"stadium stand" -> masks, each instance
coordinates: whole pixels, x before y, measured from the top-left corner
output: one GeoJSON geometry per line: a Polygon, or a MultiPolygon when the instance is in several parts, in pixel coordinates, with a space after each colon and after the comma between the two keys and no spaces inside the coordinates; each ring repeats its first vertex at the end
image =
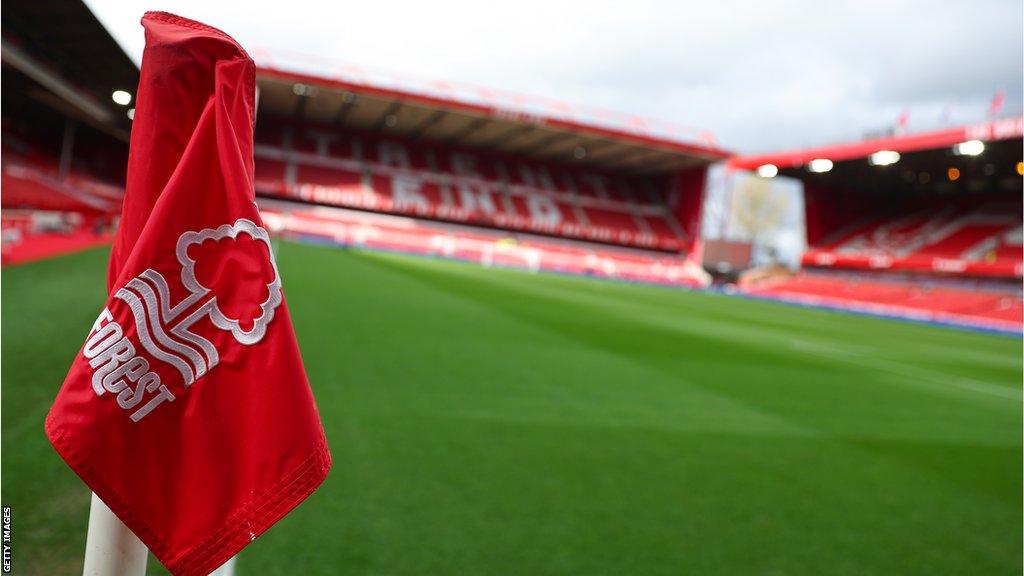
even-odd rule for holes
{"type": "Polygon", "coordinates": [[[854,310],[926,320],[1014,331],[1020,330],[1024,308],[1020,290],[1008,289],[1004,286],[989,287],[973,286],[969,288],[938,285],[918,280],[914,281],[804,272],[790,277],[776,278],[752,285],[746,291],[751,294],[801,303],[854,310]]]}
{"type": "Polygon", "coordinates": [[[886,313],[1019,331],[1022,325],[1020,281],[1024,267],[1021,236],[1022,220],[1022,170],[1024,118],[1010,118],[941,131],[797,151],[731,159],[732,169],[754,169],[771,163],[780,175],[797,178],[804,182],[808,248],[801,261],[808,273],[746,285],[744,289],[753,294],[886,313]],[[818,174],[805,168],[812,159],[831,159],[833,169],[818,174]],[[880,165],[870,160],[878,151],[897,152],[896,162],[880,165]],[[815,271],[858,271],[869,276],[821,275],[815,271]],[[961,151],[964,142],[972,142],[970,155],[961,151]]]}
{"type": "MultiPolygon", "coordinates": [[[[309,56],[257,50],[256,191],[262,208],[279,233],[308,240],[469,260],[482,263],[686,286],[706,286],[711,279],[694,263],[701,248],[699,227],[707,166],[728,157],[708,134],[655,121],[474,86],[410,77],[328,62],[309,56]]],[[[1012,118],[934,132],[729,160],[734,170],[776,164],[780,174],[804,181],[808,244],[802,263],[808,272],[795,276],[768,274],[743,286],[750,294],[902,314],[977,325],[1020,326],[1022,119],[1012,118]],[[902,273],[900,278],[842,278],[814,273],[831,270],[902,273]],[[881,149],[903,154],[895,165],[875,166],[865,160],[881,149]],[[809,173],[804,167],[814,158],[831,158],[836,166],[828,173],[809,173]],[[983,142],[984,154],[953,154],[953,147],[968,141],[983,142]],[[978,292],[976,278],[992,280],[997,289],[978,292]],[[935,287],[934,277],[955,279],[935,287]]],[[[5,13],[3,41],[2,186],[3,263],[33,259],[108,241],[122,198],[130,119],[129,105],[111,104],[111,92],[136,86],[139,71],[81,1],[62,2],[63,25],[55,21],[47,4],[18,3],[5,13]],[[59,26],[70,24],[81,32],[72,39],[59,26]]]]}
{"type": "MultiPolygon", "coordinates": [[[[427,86],[368,78],[363,70],[358,76],[335,69],[310,75],[283,68],[282,61],[258,58],[261,95],[257,135],[257,193],[263,196],[542,235],[689,255],[697,236],[706,165],[727,155],[707,141],[670,137],[641,128],[635,121],[627,130],[567,116],[563,106],[556,111],[515,112],[496,101],[501,92],[486,91],[490,99],[480,101],[481,90],[456,90],[446,82],[444,93],[438,93],[436,82],[427,86]]],[[[307,58],[294,67],[308,66],[307,58]]]]}
{"type": "Polygon", "coordinates": [[[664,203],[659,203],[651,182],[631,176],[578,171],[569,168],[513,159],[501,159],[468,151],[350,134],[338,135],[328,144],[317,146],[315,142],[331,135],[301,127],[267,128],[261,124],[257,149],[257,190],[264,195],[291,198],[313,203],[386,212],[669,251],[682,251],[691,239],[664,203]]]}
{"type": "Polygon", "coordinates": [[[110,101],[112,91],[136,86],[139,71],[85,5],[79,2],[65,2],[58,6],[48,3],[18,3],[5,6],[2,46],[2,81],[4,89],[0,127],[0,185],[2,189],[2,260],[4,264],[37,259],[108,242],[121,205],[130,121],[125,108],[110,101]]]}
{"type": "Polygon", "coordinates": [[[911,210],[904,214],[879,215],[826,236],[805,254],[804,263],[811,266],[872,267],[925,271],[968,272],[975,275],[1019,276],[1022,259],[1020,206],[1009,199],[1003,202],[989,202],[977,205],[945,203],[911,210]]]}
{"type": "Polygon", "coordinates": [[[113,215],[119,212],[124,191],[123,187],[100,180],[88,172],[73,169],[62,176],[57,159],[39,155],[31,156],[18,154],[7,145],[14,137],[3,135],[5,144],[2,150],[2,206],[6,209],[32,209],[94,215],[113,215]]]}
{"type": "MultiPolygon", "coordinates": [[[[539,253],[539,264],[526,267],[616,276],[602,270],[627,270],[635,263],[658,272],[623,273],[622,277],[688,285],[705,281],[700,271],[678,272],[691,256],[697,238],[707,165],[727,157],[709,134],[643,118],[461,84],[408,77],[321,61],[313,56],[257,50],[256,192],[261,198],[344,210],[332,213],[334,227],[350,227],[354,211],[418,218],[418,241],[501,247],[472,254],[472,259],[504,258],[511,253],[539,253]]],[[[80,1],[60,2],[68,19],[82,30],[82,37],[71,38],[56,26],[45,5],[20,4],[4,17],[4,84],[8,89],[3,104],[3,209],[26,215],[5,220],[5,262],[16,261],[17,245],[43,233],[73,236],[108,222],[121,206],[129,127],[128,108],[110,103],[112,91],[134,88],[139,71],[80,1]],[[55,222],[65,223],[59,232],[47,223],[55,222]]],[[[282,203],[290,217],[282,220],[304,230],[312,220],[301,208],[282,203]]],[[[373,228],[388,238],[397,234],[395,227],[377,219],[373,228]]],[[[404,249],[419,252],[419,243],[406,243],[404,249]]],[[[66,242],[40,242],[59,247],[66,242]]]]}

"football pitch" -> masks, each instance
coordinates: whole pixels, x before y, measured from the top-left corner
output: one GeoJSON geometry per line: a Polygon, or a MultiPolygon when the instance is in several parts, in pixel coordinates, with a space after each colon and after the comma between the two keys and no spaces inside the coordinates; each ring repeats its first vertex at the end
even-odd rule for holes
{"type": "MultiPolygon", "coordinates": [[[[278,246],[284,289],[331,446],[335,465],[321,490],[239,555],[238,575],[607,574],[850,574],[1018,574],[1022,571],[1021,339],[797,307],[719,295],[480,267],[468,264],[285,243],[278,246]]],[[[13,507],[14,571],[19,574],[81,574],[89,492],[48,445],[42,419],[105,298],[105,249],[2,270],[2,503],[13,507]]],[[[148,572],[164,573],[153,559],[148,572]]]]}

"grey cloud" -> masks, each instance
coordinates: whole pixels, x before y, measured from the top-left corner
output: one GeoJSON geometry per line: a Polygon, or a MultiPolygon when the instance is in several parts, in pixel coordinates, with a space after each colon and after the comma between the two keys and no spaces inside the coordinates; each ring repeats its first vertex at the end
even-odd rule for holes
{"type": "MultiPolygon", "coordinates": [[[[241,10],[231,4],[194,0],[167,0],[168,8],[224,28],[247,44],[316,54],[340,60],[528,93],[650,116],[715,132],[723,145],[744,152],[808,145],[855,137],[891,124],[905,107],[911,111],[910,129],[933,128],[951,105],[953,122],[982,120],[989,100],[998,89],[1006,91],[1005,113],[1020,112],[1024,79],[1022,54],[1024,9],[1020,0],[940,1],[913,0],[824,2],[811,0],[688,2],[566,0],[562,2],[527,0],[481,9],[481,3],[465,0],[349,4],[342,6],[326,0],[293,0],[285,11],[279,4],[241,10]]],[[[118,37],[130,37],[139,50],[138,9],[132,0],[88,0],[118,37]]]]}

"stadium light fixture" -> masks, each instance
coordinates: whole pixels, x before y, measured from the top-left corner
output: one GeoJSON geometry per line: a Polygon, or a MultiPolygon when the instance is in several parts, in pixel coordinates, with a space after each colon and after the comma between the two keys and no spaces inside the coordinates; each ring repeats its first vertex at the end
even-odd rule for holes
{"type": "Polygon", "coordinates": [[[950,167],[947,171],[947,176],[949,181],[957,181],[960,177],[960,170],[955,167],[950,167]]]}
{"type": "Polygon", "coordinates": [[[894,164],[899,161],[900,155],[898,152],[890,150],[881,150],[872,154],[869,158],[869,164],[876,166],[888,166],[894,164]]]}
{"type": "Polygon", "coordinates": [[[1018,175],[1023,176],[1024,176],[1024,162],[1017,162],[1016,165],[1016,171],[1018,175]]]}
{"type": "Polygon", "coordinates": [[[983,153],[985,149],[985,143],[979,140],[969,140],[964,142],[959,143],[954,146],[954,153],[958,155],[973,156],[977,156],[983,153]]]}
{"type": "Polygon", "coordinates": [[[297,96],[312,97],[316,96],[319,90],[314,86],[309,85],[301,83],[297,83],[292,86],[293,95],[294,94],[297,96]]]}
{"type": "Polygon", "coordinates": [[[778,173],[778,169],[776,165],[772,164],[765,164],[760,166],[756,169],[757,175],[763,178],[774,178],[778,173]]]}
{"type": "Polygon", "coordinates": [[[819,158],[819,159],[812,159],[808,165],[808,170],[813,173],[826,173],[832,170],[833,166],[833,162],[828,159],[819,158]]]}
{"type": "Polygon", "coordinates": [[[129,108],[126,113],[127,117],[128,117],[130,121],[134,119],[135,112],[135,108],[133,107],[134,108],[129,108]]]}
{"type": "Polygon", "coordinates": [[[114,90],[111,95],[112,100],[117,104],[123,106],[128,105],[132,99],[132,95],[128,92],[124,90],[114,90]]]}

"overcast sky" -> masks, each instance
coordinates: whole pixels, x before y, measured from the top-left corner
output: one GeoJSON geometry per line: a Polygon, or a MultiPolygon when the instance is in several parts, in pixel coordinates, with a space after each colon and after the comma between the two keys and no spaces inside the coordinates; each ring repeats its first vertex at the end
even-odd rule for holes
{"type": "Polygon", "coordinates": [[[1021,0],[926,1],[898,0],[740,2],[736,1],[519,1],[512,3],[437,0],[408,2],[305,0],[238,2],[215,0],[85,0],[137,62],[144,44],[139,19],[145,9],[167,10],[224,29],[249,49],[300,51],[358,64],[511,90],[657,118],[712,131],[724,147],[741,152],[754,152],[846,140],[893,125],[903,109],[909,110],[909,131],[939,127],[944,120],[957,124],[983,119],[994,93],[1005,90],[1004,114],[1021,113],[1024,72],[1021,0]]]}

